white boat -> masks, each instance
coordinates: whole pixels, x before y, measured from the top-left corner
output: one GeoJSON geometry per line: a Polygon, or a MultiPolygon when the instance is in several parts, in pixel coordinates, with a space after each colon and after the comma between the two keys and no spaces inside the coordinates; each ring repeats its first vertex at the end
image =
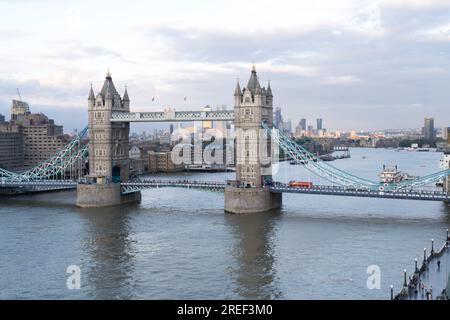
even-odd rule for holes
{"type": "Polygon", "coordinates": [[[404,176],[399,170],[398,172],[397,166],[393,167],[387,167],[383,164],[383,170],[379,175],[379,179],[381,183],[397,183],[403,180],[404,176]]]}

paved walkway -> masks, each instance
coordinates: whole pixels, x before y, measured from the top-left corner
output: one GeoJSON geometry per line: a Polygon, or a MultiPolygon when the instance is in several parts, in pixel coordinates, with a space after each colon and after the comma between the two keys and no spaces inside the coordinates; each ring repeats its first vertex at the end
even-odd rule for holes
{"type": "Polygon", "coordinates": [[[420,271],[415,274],[414,278],[407,282],[409,283],[408,288],[404,288],[397,296],[398,299],[405,300],[434,300],[443,294],[443,290],[447,287],[450,275],[450,247],[444,244],[436,254],[427,257],[427,262],[420,267],[420,263],[419,265],[420,271]],[[427,292],[432,293],[427,295],[427,292]]]}

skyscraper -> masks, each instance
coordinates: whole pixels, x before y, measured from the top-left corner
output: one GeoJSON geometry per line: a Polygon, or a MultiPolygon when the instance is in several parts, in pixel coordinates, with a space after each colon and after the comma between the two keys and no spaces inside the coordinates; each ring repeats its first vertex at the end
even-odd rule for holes
{"type": "Polygon", "coordinates": [[[281,109],[280,107],[276,107],[274,112],[273,121],[274,127],[275,125],[278,129],[282,123],[283,122],[281,113],[281,109]]]}
{"type": "Polygon", "coordinates": [[[21,116],[23,116],[31,114],[30,109],[28,103],[27,103],[23,101],[13,99],[12,101],[11,112],[11,120],[16,120],[21,116]]]}
{"type": "Polygon", "coordinates": [[[292,133],[292,122],[290,118],[288,121],[283,123],[283,131],[289,135],[292,133]]]}
{"type": "Polygon", "coordinates": [[[322,124],[322,118],[318,118],[316,119],[317,125],[317,129],[318,131],[323,129],[322,124]]]}
{"type": "Polygon", "coordinates": [[[305,118],[302,118],[299,123],[299,125],[301,129],[302,130],[306,131],[307,127],[307,123],[305,118]]]}
{"type": "Polygon", "coordinates": [[[431,140],[435,139],[434,119],[435,118],[425,118],[424,121],[424,132],[423,132],[425,139],[429,139],[431,140]]]}

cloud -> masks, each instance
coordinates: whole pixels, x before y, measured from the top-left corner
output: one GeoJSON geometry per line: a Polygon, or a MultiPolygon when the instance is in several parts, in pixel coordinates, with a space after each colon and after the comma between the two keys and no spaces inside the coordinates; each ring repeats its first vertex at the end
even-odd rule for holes
{"type": "Polygon", "coordinates": [[[95,2],[79,1],[68,4],[56,1],[52,3],[25,1],[0,3],[9,13],[4,19],[0,37],[5,44],[0,53],[0,107],[7,111],[16,87],[20,87],[26,99],[34,107],[55,114],[55,119],[66,126],[72,126],[73,116],[68,110],[84,110],[90,81],[99,91],[108,66],[119,91],[127,82],[133,110],[157,110],[168,105],[181,109],[198,109],[206,105],[227,104],[230,108],[233,103],[233,92],[237,75],[245,85],[253,61],[263,84],[271,79],[276,105],[281,106],[284,114],[295,122],[301,117],[322,117],[329,128],[350,129],[356,125],[362,128],[380,128],[397,124],[401,126],[421,126],[423,116],[436,114],[436,125],[450,123],[450,114],[445,111],[450,95],[447,85],[450,78],[450,66],[448,45],[449,33],[448,1],[391,0],[293,1],[260,0],[258,5],[237,0],[197,2],[172,1],[150,4],[141,0],[125,7],[111,0],[95,2]],[[386,120],[386,111],[395,114],[395,120],[386,120]],[[157,98],[155,103],[150,103],[153,96],[157,98]]]}
{"type": "Polygon", "coordinates": [[[346,85],[358,83],[362,80],[352,75],[344,75],[342,76],[332,76],[328,77],[325,79],[325,83],[329,84],[346,85]]]}
{"type": "Polygon", "coordinates": [[[450,7],[449,1],[445,0],[381,0],[379,2],[382,7],[389,8],[403,8],[401,9],[410,8],[419,10],[422,9],[426,9],[445,8],[450,7]]]}
{"type": "Polygon", "coordinates": [[[90,60],[99,58],[108,59],[122,59],[123,55],[117,51],[113,50],[103,47],[94,45],[78,43],[68,42],[65,41],[58,44],[54,43],[53,44],[57,49],[53,51],[44,53],[40,57],[45,58],[64,60],[90,60]]]}
{"type": "Polygon", "coordinates": [[[447,42],[445,41],[450,41],[450,22],[447,24],[441,25],[425,31],[423,33],[425,37],[427,40],[436,41],[442,41],[447,42]]]}

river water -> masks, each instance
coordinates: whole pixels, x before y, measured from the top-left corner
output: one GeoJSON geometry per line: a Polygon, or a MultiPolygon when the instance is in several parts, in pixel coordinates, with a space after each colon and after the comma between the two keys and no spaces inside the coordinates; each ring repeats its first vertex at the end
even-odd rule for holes
{"type": "MultiPolygon", "coordinates": [[[[14,197],[0,198],[0,299],[204,299],[264,299],[389,299],[391,283],[399,290],[403,282],[403,269],[414,270],[414,257],[422,258],[424,247],[430,248],[431,237],[440,245],[445,240],[445,229],[450,227],[450,208],[441,202],[357,198],[296,194],[284,195],[282,210],[272,212],[236,216],[223,213],[223,194],[214,192],[164,188],[142,191],[142,204],[100,209],[79,209],[74,206],[75,192],[71,191],[14,197]],[[69,265],[79,266],[81,273],[81,289],[69,290],[65,284],[69,275],[65,271],[69,265]],[[380,267],[380,289],[368,289],[366,282],[369,275],[366,270],[371,264],[380,267]]],[[[439,153],[426,153],[376,149],[351,149],[352,158],[334,161],[332,165],[374,180],[384,164],[398,164],[400,170],[417,175],[438,171],[439,153]]],[[[301,166],[292,166],[285,162],[281,163],[275,180],[314,179],[308,174],[302,173],[301,166]]],[[[182,174],[157,177],[214,180],[233,178],[234,173],[182,174]]]]}

